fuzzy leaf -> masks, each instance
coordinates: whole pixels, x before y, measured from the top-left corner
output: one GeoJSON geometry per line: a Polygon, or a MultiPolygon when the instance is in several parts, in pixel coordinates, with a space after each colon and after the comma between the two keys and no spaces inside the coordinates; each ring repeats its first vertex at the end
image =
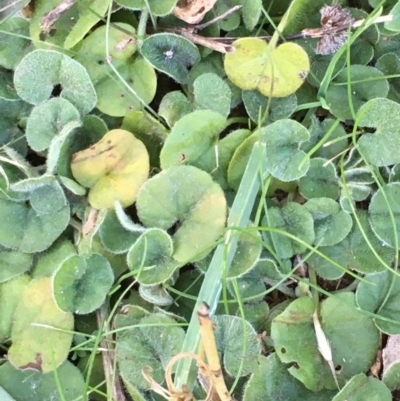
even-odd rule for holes
{"type": "Polygon", "coordinates": [[[64,261],[58,269],[52,278],[54,297],[58,307],[65,312],[72,312],[78,314],[87,314],[99,308],[103,302],[114,280],[114,276],[110,264],[106,258],[101,255],[92,253],[89,257],[73,256],[64,261]]]}
{"type": "Polygon", "coordinates": [[[290,95],[296,91],[302,84],[307,76],[310,67],[308,57],[305,51],[297,44],[290,42],[285,43],[274,49],[269,49],[267,43],[261,39],[253,38],[242,38],[234,41],[235,52],[226,55],[224,65],[227,76],[235,85],[245,90],[250,90],[257,89],[264,95],[270,97],[285,97],[290,95]]]}
{"type": "Polygon", "coordinates": [[[209,253],[216,241],[223,233],[226,217],[226,201],[222,190],[212,179],[209,174],[192,166],[173,166],[150,179],[141,187],[137,201],[137,209],[140,220],[148,227],[156,227],[167,230],[179,222],[179,226],[173,236],[174,252],[173,256],[177,261],[184,262],[199,259],[209,253]]]}
{"type": "Polygon", "coordinates": [[[43,372],[48,372],[53,370],[62,364],[66,359],[71,345],[74,320],[71,313],[61,311],[57,306],[54,300],[50,278],[45,277],[31,281],[25,289],[21,297],[15,312],[15,319],[13,324],[11,336],[12,344],[8,352],[8,360],[16,367],[20,369],[31,369],[43,372]],[[37,324],[55,327],[57,330],[46,327],[37,326],[37,324]]]}
{"type": "Polygon", "coordinates": [[[168,33],[163,33],[159,34],[153,34],[143,41],[141,52],[147,61],[155,68],[174,78],[179,83],[184,84],[188,84],[188,67],[196,63],[200,60],[200,55],[198,49],[193,43],[181,36],[168,33]]]}
{"type": "Polygon", "coordinates": [[[15,70],[14,81],[15,87],[19,96],[27,102],[36,105],[46,100],[51,96],[54,86],[59,84],[62,87],[60,97],[64,98],[74,105],[82,115],[86,114],[92,110],[97,101],[96,94],[89,76],[83,66],[71,58],[61,53],[51,50],[35,50],[24,57],[21,62],[15,70]]]}
{"type": "Polygon", "coordinates": [[[89,197],[89,201],[92,206],[97,209],[113,208],[115,201],[119,201],[124,207],[129,206],[134,203],[139,189],[148,176],[149,172],[149,159],[147,151],[142,142],[137,139],[128,131],[119,129],[115,129],[110,131],[96,144],[87,149],[74,154],[71,163],[72,172],[76,180],[85,187],[90,188],[89,197]]]}

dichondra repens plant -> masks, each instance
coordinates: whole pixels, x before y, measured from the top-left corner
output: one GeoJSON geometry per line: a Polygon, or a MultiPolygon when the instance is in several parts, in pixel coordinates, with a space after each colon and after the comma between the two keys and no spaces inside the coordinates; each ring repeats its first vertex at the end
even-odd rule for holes
{"type": "Polygon", "coordinates": [[[400,225],[400,24],[398,0],[291,0],[45,0],[6,1],[0,7],[0,342],[0,398],[14,401],[57,400],[175,400],[311,401],[390,400],[400,388],[397,344],[400,333],[400,286],[398,264],[400,225]]]}

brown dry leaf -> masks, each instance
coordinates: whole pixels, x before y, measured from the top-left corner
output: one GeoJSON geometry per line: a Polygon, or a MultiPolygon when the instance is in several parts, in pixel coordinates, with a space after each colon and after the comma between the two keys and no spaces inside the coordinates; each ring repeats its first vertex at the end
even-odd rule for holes
{"type": "Polygon", "coordinates": [[[200,22],[203,18],[206,13],[212,9],[217,0],[180,0],[174,8],[173,13],[176,17],[190,24],[196,24],[200,22]]]}
{"type": "Polygon", "coordinates": [[[386,346],[383,350],[383,375],[389,369],[392,364],[397,363],[400,359],[400,335],[393,335],[388,337],[388,340],[386,346]]]}

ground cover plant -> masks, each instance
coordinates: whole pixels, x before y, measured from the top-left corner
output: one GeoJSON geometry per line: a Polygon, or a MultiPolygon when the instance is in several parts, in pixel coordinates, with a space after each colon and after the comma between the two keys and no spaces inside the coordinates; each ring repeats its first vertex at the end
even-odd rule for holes
{"type": "Polygon", "coordinates": [[[398,268],[400,219],[400,4],[393,0],[339,0],[332,4],[323,0],[75,0],[5,0],[0,7],[0,398],[8,401],[159,400],[329,401],[395,399],[400,386],[400,282],[398,268]]]}

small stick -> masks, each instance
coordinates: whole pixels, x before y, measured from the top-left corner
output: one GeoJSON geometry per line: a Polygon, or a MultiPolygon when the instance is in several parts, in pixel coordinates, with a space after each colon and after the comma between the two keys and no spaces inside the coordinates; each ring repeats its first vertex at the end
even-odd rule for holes
{"type": "Polygon", "coordinates": [[[241,5],[237,5],[229,9],[225,12],[219,15],[213,19],[202,24],[193,25],[194,30],[201,30],[218,21],[228,16],[234,12],[238,10],[243,6],[241,5]]]}
{"type": "Polygon", "coordinates": [[[40,25],[41,27],[42,32],[46,33],[46,34],[50,32],[51,29],[54,24],[60,17],[63,13],[67,11],[75,4],[76,0],[63,0],[56,6],[42,17],[40,25]]]}

